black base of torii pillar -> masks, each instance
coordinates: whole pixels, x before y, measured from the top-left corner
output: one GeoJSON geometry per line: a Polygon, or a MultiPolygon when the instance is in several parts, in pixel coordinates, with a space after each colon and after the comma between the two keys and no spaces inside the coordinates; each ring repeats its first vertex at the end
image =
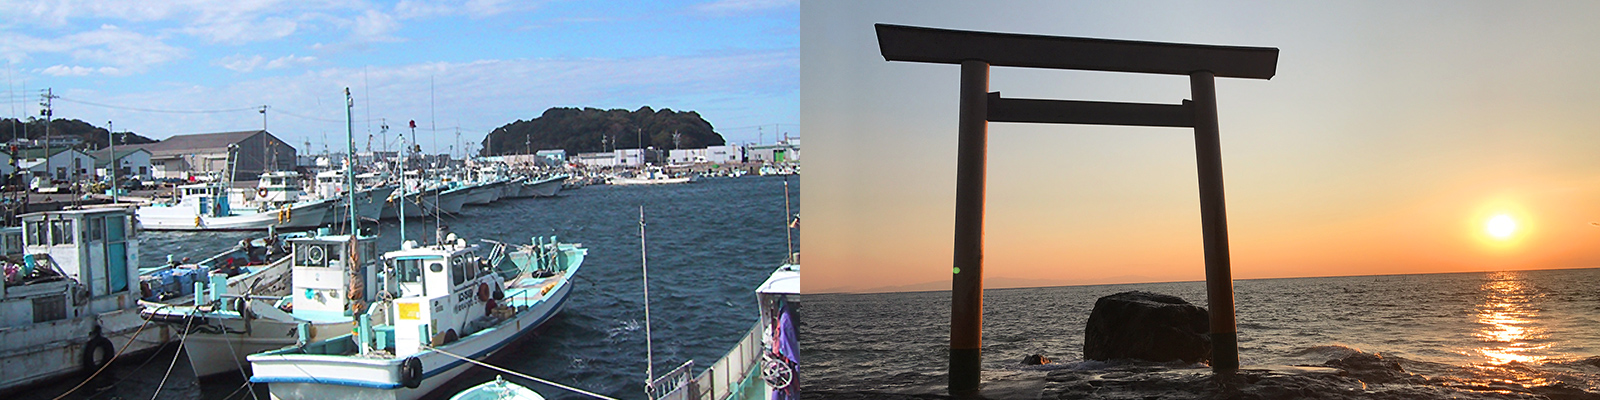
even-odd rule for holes
{"type": "Polygon", "coordinates": [[[1234,303],[1228,245],[1214,77],[1270,79],[1275,73],[1278,50],[1274,48],[1215,46],[976,32],[877,24],[881,52],[886,60],[956,64],[961,66],[952,295],[949,391],[955,396],[976,395],[980,384],[982,316],[982,238],[988,122],[1004,122],[1185,127],[1194,128],[1212,344],[1212,368],[1218,372],[1235,370],[1239,367],[1234,303]],[[997,93],[988,93],[989,66],[1000,66],[1189,75],[1193,100],[1173,105],[1003,98],[997,93]]]}

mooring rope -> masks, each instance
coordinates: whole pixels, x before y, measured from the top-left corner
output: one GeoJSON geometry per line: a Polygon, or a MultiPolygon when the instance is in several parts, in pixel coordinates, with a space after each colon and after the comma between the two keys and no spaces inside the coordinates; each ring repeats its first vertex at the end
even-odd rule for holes
{"type": "MultiPolygon", "coordinates": [[[[174,357],[162,379],[152,396],[151,400],[155,400],[164,386],[166,382],[170,377],[170,373],[178,360],[185,352],[179,351],[174,353],[174,357]]],[[[185,328],[183,333],[180,337],[179,344],[180,348],[185,344],[189,328],[194,318],[194,312],[199,310],[191,310],[186,319],[185,328]]],[[[196,297],[200,294],[196,292],[196,297]]]]}
{"type": "MultiPolygon", "coordinates": [[[[66,392],[52,399],[53,400],[59,400],[69,395],[82,387],[97,376],[107,368],[131,346],[142,332],[149,324],[151,320],[147,319],[145,321],[124,346],[109,360],[97,370],[82,382],[66,392]]],[[[162,305],[158,310],[168,306],[162,305]]]]}
{"type": "Polygon", "coordinates": [[[420,346],[425,349],[434,351],[455,358],[508,374],[570,391],[600,399],[607,400],[617,400],[613,398],[557,383],[500,367],[469,358],[447,352],[431,346],[425,345],[420,346]]]}

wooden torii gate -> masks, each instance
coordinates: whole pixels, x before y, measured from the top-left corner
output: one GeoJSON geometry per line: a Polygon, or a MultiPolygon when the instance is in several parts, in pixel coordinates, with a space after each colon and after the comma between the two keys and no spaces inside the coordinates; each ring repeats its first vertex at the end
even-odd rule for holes
{"type": "Polygon", "coordinates": [[[1213,370],[1221,372],[1235,370],[1239,367],[1234,302],[1228,245],[1215,89],[1215,77],[1269,79],[1275,74],[1278,52],[1277,48],[1217,46],[981,32],[879,24],[875,25],[881,52],[886,61],[961,64],[950,351],[949,390],[954,395],[975,395],[979,389],[982,321],[982,239],[988,122],[1186,127],[1194,128],[1209,312],[1213,370]],[[1005,98],[987,91],[989,66],[1182,75],[1190,76],[1191,99],[1178,104],[1151,104],[1005,98]]]}

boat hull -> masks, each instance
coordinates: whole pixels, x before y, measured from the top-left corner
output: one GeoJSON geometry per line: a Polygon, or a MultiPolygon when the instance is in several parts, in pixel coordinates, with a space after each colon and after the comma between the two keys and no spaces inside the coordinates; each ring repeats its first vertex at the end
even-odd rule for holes
{"type": "MultiPolygon", "coordinates": [[[[197,377],[206,377],[244,370],[248,376],[249,368],[248,355],[295,345],[297,341],[297,323],[262,319],[252,320],[247,331],[243,320],[236,313],[230,318],[208,318],[212,321],[211,328],[220,331],[198,331],[190,333],[184,343],[184,348],[197,377]]],[[[319,341],[350,332],[354,324],[350,321],[327,321],[311,323],[311,341],[319,341]]]]}
{"type": "MultiPolygon", "coordinates": [[[[408,400],[422,398],[467,370],[468,363],[439,351],[425,351],[401,358],[374,358],[349,356],[308,354],[289,349],[251,355],[247,357],[253,368],[251,382],[267,384],[273,399],[385,399],[408,400]],[[417,388],[408,388],[401,383],[401,365],[410,357],[418,358],[422,366],[422,378],[417,388]]],[[[474,359],[486,358],[558,314],[568,299],[572,284],[569,280],[558,287],[552,295],[518,312],[511,318],[440,347],[444,352],[474,359]]],[[[317,343],[326,346],[355,346],[348,335],[317,343]]],[[[517,305],[516,297],[508,292],[507,305],[517,305]]]]}
{"type": "Polygon", "coordinates": [[[537,181],[526,182],[522,186],[522,191],[525,196],[538,197],[553,197],[563,189],[566,176],[561,176],[537,181]]]}
{"type": "Polygon", "coordinates": [[[245,231],[266,230],[273,227],[279,230],[300,230],[311,229],[322,225],[335,201],[324,201],[323,202],[303,203],[292,206],[287,213],[280,211],[272,211],[216,217],[201,215],[197,215],[190,209],[182,207],[147,206],[138,208],[138,219],[143,229],[162,231],[245,231]]]}
{"type": "MultiPolygon", "coordinates": [[[[0,351],[0,393],[73,375],[88,372],[82,361],[90,340],[88,334],[97,325],[101,327],[101,336],[110,341],[112,352],[121,351],[124,359],[145,353],[173,339],[173,332],[162,324],[145,324],[136,307],[19,327],[0,329],[0,343],[6,343],[7,350],[0,351]]],[[[131,296],[125,293],[116,300],[134,304],[131,296]]]]}

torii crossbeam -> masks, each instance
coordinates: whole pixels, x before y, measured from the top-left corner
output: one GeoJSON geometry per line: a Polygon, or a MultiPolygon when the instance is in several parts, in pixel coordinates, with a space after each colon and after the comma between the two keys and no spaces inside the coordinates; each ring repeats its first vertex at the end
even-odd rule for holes
{"type": "Polygon", "coordinates": [[[1228,245],[1215,89],[1215,77],[1270,79],[1275,73],[1279,49],[1273,48],[1199,45],[981,32],[876,24],[880,50],[886,60],[961,65],[952,306],[949,389],[953,395],[974,395],[979,387],[982,321],[982,235],[986,169],[987,122],[997,122],[1188,127],[1194,128],[1207,287],[1214,371],[1230,371],[1239,367],[1234,302],[1228,245]],[[1192,99],[1173,105],[1053,100],[1009,99],[988,91],[988,69],[993,66],[1183,75],[1190,77],[1192,99]]]}

